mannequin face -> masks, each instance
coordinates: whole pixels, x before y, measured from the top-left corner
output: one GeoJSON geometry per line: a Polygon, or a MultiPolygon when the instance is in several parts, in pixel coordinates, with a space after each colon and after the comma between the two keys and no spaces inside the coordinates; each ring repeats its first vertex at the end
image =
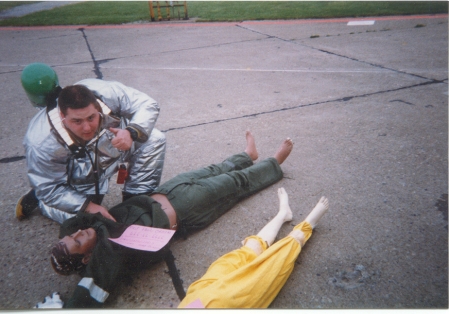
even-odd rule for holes
{"type": "Polygon", "coordinates": [[[100,119],[100,115],[94,104],[90,104],[89,106],[84,108],[78,109],[74,109],[68,108],[65,116],[61,111],[61,117],[66,128],[68,129],[78,137],[87,142],[91,140],[95,135],[99,127],[100,119]]]}
{"type": "Polygon", "coordinates": [[[89,229],[80,230],[68,236],[66,236],[59,241],[65,244],[70,254],[79,254],[86,255],[90,254],[93,250],[95,246],[97,238],[96,231],[92,228],[87,228],[89,229]]]}

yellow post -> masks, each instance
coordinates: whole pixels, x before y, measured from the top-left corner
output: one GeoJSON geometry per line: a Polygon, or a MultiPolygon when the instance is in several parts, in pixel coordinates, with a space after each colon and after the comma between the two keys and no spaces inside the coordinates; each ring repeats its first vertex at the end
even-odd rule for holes
{"type": "Polygon", "coordinates": [[[187,7],[187,3],[188,2],[184,1],[184,11],[185,15],[184,19],[187,20],[188,18],[187,7]]]}
{"type": "Polygon", "coordinates": [[[160,22],[162,19],[162,17],[160,8],[159,1],[156,1],[157,5],[158,19],[160,22]]]}
{"type": "Polygon", "coordinates": [[[149,5],[150,15],[151,21],[154,21],[155,20],[154,16],[153,1],[148,1],[149,5]]]}
{"type": "Polygon", "coordinates": [[[165,1],[166,3],[166,9],[167,15],[167,19],[170,20],[170,3],[169,1],[165,1]]]}
{"type": "MultiPolygon", "coordinates": [[[[161,13],[161,8],[166,8],[167,21],[171,19],[170,9],[174,10],[173,11],[173,15],[175,16],[175,7],[178,8],[183,6],[184,8],[184,20],[188,20],[187,5],[187,0],[186,2],[185,0],[183,4],[181,4],[180,5],[178,1],[165,1],[165,5],[162,3],[161,5],[159,1],[156,1],[158,20],[159,21],[163,20],[163,17],[161,13]]],[[[155,21],[154,2],[155,1],[149,1],[148,0],[150,13],[151,21],[155,21]]],[[[178,18],[182,18],[180,16],[180,9],[177,9],[178,14],[178,18]]]]}

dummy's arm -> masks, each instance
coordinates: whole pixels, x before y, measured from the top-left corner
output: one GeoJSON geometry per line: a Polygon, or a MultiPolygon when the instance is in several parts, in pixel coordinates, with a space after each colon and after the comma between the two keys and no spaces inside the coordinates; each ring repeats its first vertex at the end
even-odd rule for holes
{"type": "MultiPolygon", "coordinates": [[[[73,294],[69,300],[65,303],[64,308],[99,308],[103,307],[105,301],[109,294],[106,292],[101,290],[97,292],[95,288],[91,294],[88,286],[86,287],[82,286],[81,287],[79,283],[73,294]],[[98,295],[91,295],[96,293],[98,295]]],[[[92,278],[83,278],[80,284],[83,280],[87,281],[92,278]]]]}

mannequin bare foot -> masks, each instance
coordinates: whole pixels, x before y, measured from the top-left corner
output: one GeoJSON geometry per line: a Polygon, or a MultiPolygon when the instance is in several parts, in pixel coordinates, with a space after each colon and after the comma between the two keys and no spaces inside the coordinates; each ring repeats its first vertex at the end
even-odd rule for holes
{"type": "Polygon", "coordinates": [[[274,158],[278,161],[279,165],[283,163],[287,158],[292,150],[293,146],[293,141],[289,138],[287,138],[281,145],[276,153],[275,152],[274,158]]]}
{"type": "Polygon", "coordinates": [[[312,227],[313,228],[315,227],[319,220],[327,211],[329,207],[329,203],[327,198],[323,196],[314,208],[306,218],[305,221],[309,223],[312,227]]]}
{"type": "Polygon", "coordinates": [[[278,233],[282,225],[286,222],[292,220],[292,213],[290,207],[288,203],[288,195],[283,187],[278,190],[278,196],[280,204],[279,210],[275,217],[268,222],[259,232],[257,235],[260,238],[265,241],[268,247],[273,244],[278,233]]]}
{"type": "Polygon", "coordinates": [[[278,189],[278,196],[280,204],[279,211],[279,215],[283,215],[283,222],[287,222],[292,220],[292,212],[288,202],[288,195],[284,188],[282,187],[278,189]]]}
{"type": "Polygon", "coordinates": [[[248,130],[246,132],[246,139],[247,145],[245,149],[245,151],[253,161],[257,160],[258,156],[258,152],[256,148],[255,141],[253,134],[248,130]]]}

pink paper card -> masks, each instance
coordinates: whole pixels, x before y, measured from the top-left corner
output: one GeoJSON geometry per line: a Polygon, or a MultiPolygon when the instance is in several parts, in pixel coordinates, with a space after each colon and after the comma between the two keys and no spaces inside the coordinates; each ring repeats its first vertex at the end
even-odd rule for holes
{"type": "Polygon", "coordinates": [[[205,307],[199,298],[193,301],[189,304],[184,307],[186,308],[205,308],[205,307]]]}
{"type": "Polygon", "coordinates": [[[158,228],[149,227],[138,225],[130,225],[123,233],[120,237],[115,239],[109,238],[112,241],[119,244],[130,248],[147,251],[158,251],[167,244],[174,234],[175,230],[164,229],[158,228]]]}

